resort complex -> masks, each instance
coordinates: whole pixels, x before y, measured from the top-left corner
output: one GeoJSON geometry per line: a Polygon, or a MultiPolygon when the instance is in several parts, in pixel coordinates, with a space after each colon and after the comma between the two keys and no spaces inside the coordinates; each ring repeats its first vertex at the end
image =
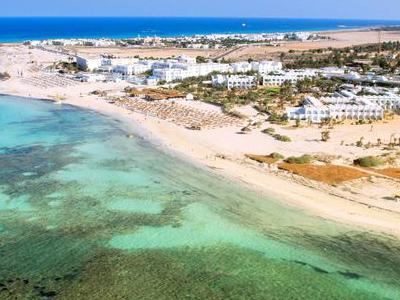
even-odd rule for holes
{"type": "Polygon", "coordinates": [[[133,58],[129,59],[109,58],[100,58],[96,57],[92,58],[77,56],[76,61],[79,68],[86,71],[99,72],[115,73],[123,75],[126,79],[130,80],[129,76],[136,75],[141,75],[151,70],[151,77],[161,81],[169,82],[182,80],[186,78],[206,76],[212,73],[239,73],[256,72],[262,74],[268,74],[268,73],[282,70],[282,63],[273,61],[251,62],[239,62],[230,64],[226,63],[216,63],[211,61],[207,62],[198,63],[195,58],[184,56],[162,60],[133,58]]]}
{"type": "MultiPolygon", "coordinates": [[[[57,86],[57,81],[61,85],[74,85],[74,81],[97,83],[105,82],[126,83],[134,86],[139,90],[150,87],[161,89],[177,89],[183,96],[190,95],[190,99],[205,101],[204,95],[224,90],[233,92],[243,90],[253,92],[252,98],[262,90],[278,88],[284,90],[291,86],[291,93],[298,92],[296,99],[297,106],[293,108],[293,103],[287,103],[282,116],[292,120],[301,120],[313,123],[320,123],[329,120],[383,120],[387,112],[397,112],[400,107],[399,93],[400,77],[395,72],[389,76],[371,70],[363,73],[358,67],[348,66],[334,67],[329,65],[318,68],[288,68],[279,60],[269,60],[225,61],[215,58],[195,57],[183,54],[166,58],[142,58],[138,56],[117,56],[110,54],[98,54],[82,55],[67,48],[60,50],[60,45],[55,46],[49,42],[35,43],[29,42],[27,47],[65,57],[65,62],[42,71],[42,76],[36,75],[30,78],[21,78],[23,82],[43,87],[57,86]],[[317,86],[317,82],[336,85],[334,89],[325,91],[317,86]],[[300,91],[307,85],[307,91],[300,91]],[[65,66],[71,69],[65,72],[65,66]]],[[[244,97],[242,102],[247,103],[257,100],[244,97]]],[[[96,45],[89,45],[85,49],[96,48],[96,45]]],[[[214,99],[208,102],[219,102],[214,99]]],[[[157,100],[163,100],[162,96],[157,100]]]]}
{"type": "MultiPolygon", "coordinates": [[[[0,299],[154,300],[185,299],[278,299],[302,300],[327,299],[400,299],[400,28],[395,21],[234,18],[97,18],[0,18],[0,32],[25,27],[22,38],[0,43],[0,299]]],[[[123,0],[124,5],[99,0],[95,9],[118,7],[127,13],[149,6],[153,1],[139,5],[123,0]]],[[[183,3],[177,2],[159,5],[163,12],[200,5],[209,10],[217,9],[219,2],[183,3]]],[[[224,12],[237,6],[258,10],[263,3],[231,2],[223,3],[224,12]]],[[[75,4],[62,10],[79,9],[75,4]]]]}

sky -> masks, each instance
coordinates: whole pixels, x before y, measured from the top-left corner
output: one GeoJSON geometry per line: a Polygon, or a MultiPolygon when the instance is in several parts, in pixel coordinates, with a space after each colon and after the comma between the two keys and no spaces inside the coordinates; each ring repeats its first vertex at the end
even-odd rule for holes
{"type": "Polygon", "coordinates": [[[278,17],[301,18],[339,18],[362,19],[385,19],[400,20],[400,0],[270,0],[149,0],[30,0],[7,0],[1,4],[0,16],[184,16],[241,17],[278,17]]]}

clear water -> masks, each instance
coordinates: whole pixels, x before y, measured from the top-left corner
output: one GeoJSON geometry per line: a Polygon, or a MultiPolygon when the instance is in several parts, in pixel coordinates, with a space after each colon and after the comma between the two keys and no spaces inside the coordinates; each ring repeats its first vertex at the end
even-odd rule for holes
{"type": "Polygon", "coordinates": [[[166,37],[199,34],[232,33],[257,33],[280,32],[309,31],[345,29],[376,26],[391,26],[400,25],[400,20],[368,20],[330,19],[298,19],[276,18],[217,18],[153,17],[22,17],[12,17],[8,18],[0,18],[0,42],[19,42],[27,40],[38,40],[56,38],[126,38],[156,36],[166,37]]]}
{"type": "Polygon", "coordinates": [[[193,166],[159,150],[139,137],[129,139],[119,123],[107,117],[66,105],[61,106],[49,102],[5,96],[0,97],[0,299],[283,299],[400,299],[400,242],[393,238],[357,230],[314,217],[193,166]]]}

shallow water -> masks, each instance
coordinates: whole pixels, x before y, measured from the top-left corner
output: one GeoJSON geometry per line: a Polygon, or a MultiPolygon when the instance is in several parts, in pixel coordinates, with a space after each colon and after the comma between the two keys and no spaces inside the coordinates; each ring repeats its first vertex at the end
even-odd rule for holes
{"type": "Polygon", "coordinates": [[[200,169],[160,151],[139,137],[129,140],[118,122],[92,112],[68,106],[0,95],[0,299],[245,299],[400,299],[400,242],[392,238],[361,231],[314,217],[200,169]]]}

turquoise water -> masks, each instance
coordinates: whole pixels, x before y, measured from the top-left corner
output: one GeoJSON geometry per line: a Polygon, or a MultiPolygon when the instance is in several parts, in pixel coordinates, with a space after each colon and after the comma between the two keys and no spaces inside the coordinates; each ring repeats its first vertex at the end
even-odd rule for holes
{"type": "Polygon", "coordinates": [[[314,217],[205,171],[164,153],[139,137],[129,139],[119,123],[105,116],[65,105],[60,106],[50,102],[5,96],[0,96],[0,299],[283,299],[400,299],[400,242],[393,238],[357,230],[314,217]]]}

